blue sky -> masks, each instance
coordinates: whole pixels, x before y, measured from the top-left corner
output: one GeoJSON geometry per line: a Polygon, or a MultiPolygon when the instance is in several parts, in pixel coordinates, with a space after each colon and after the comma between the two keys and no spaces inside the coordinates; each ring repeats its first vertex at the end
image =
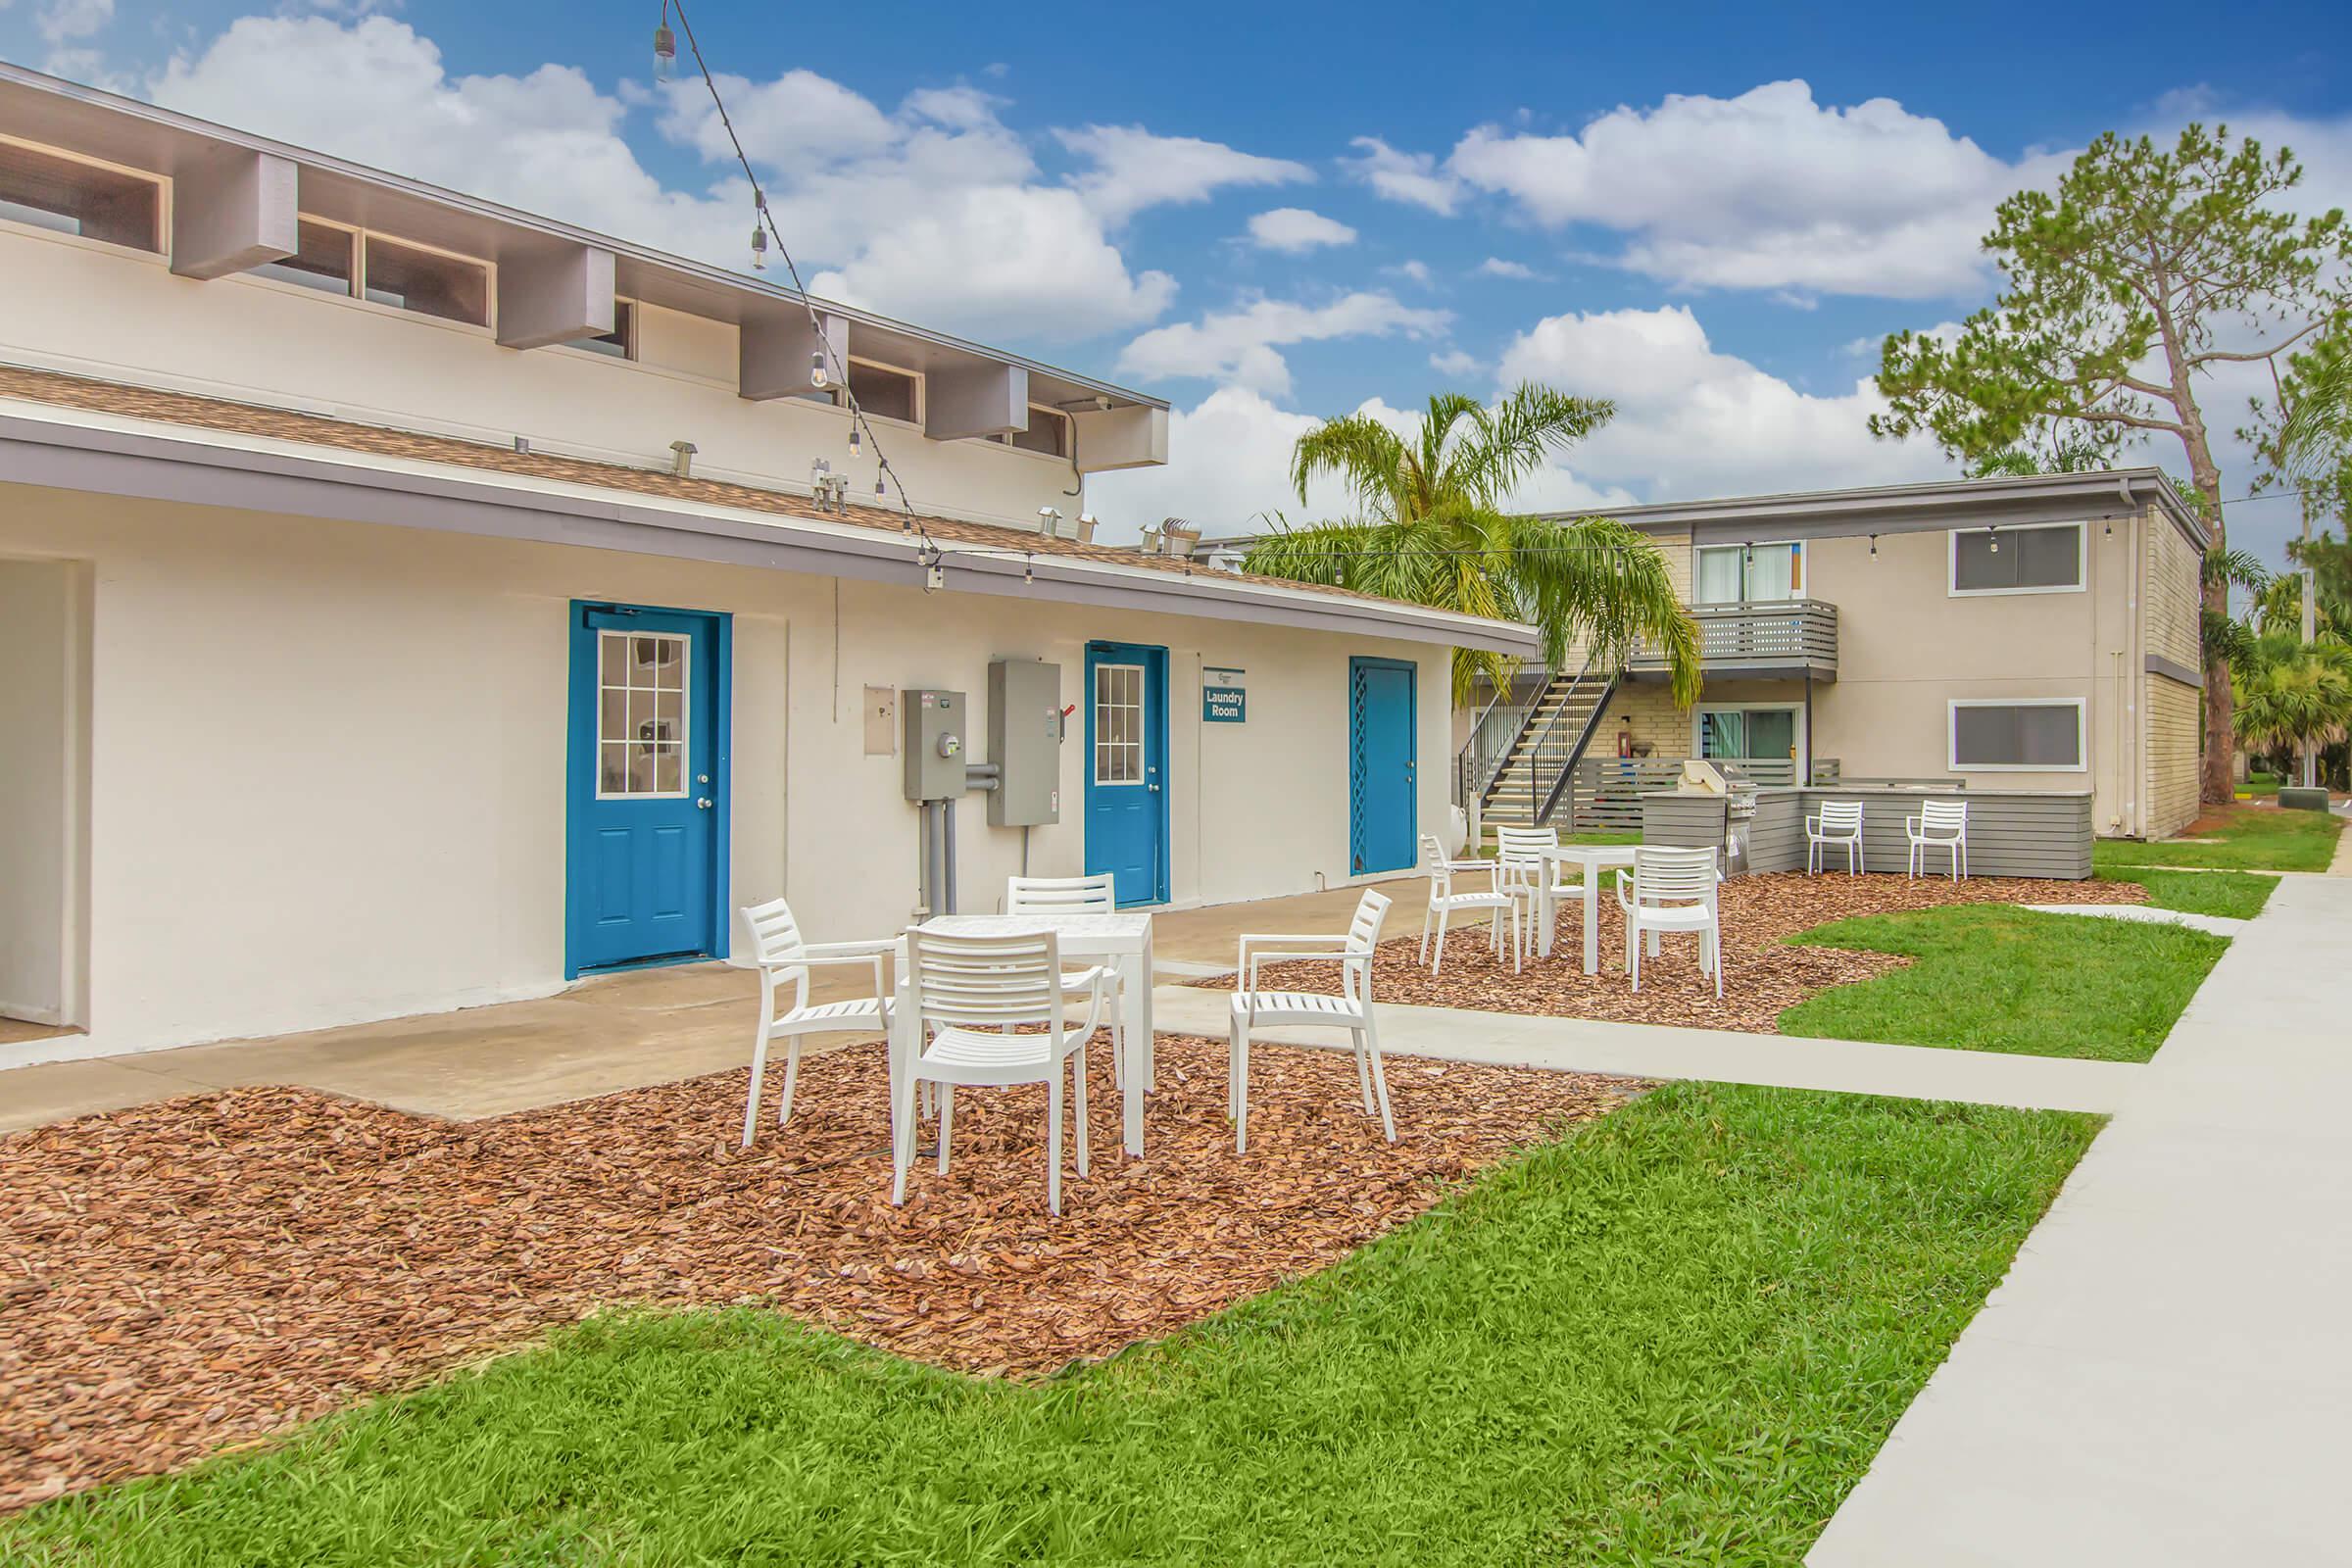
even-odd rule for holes
{"type": "MultiPolygon", "coordinates": [[[[1526,374],[1621,402],[1617,424],[1533,482],[1526,500],[1567,506],[1921,477],[1943,471],[1936,454],[1868,440],[1876,339],[1890,329],[1954,321],[1989,296],[1974,243],[2002,194],[2050,179],[2100,129],[2170,131],[2190,116],[2226,120],[2305,155],[2309,206],[2352,204],[2352,97],[2342,66],[2352,34],[2341,5],[2165,6],[2044,9],[2021,26],[1975,8],[1681,6],[1585,13],[1558,6],[826,7],[693,0],[695,25],[752,143],[785,231],[824,292],[1158,392],[1176,405],[1175,460],[1166,470],[1098,479],[1089,500],[1121,532],[1172,512],[1228,532],[1267,506],[1312,515],[1342,503],[1283,495],[1283,454],[1314,416],[1406,410],[1443,387],[1482,393],[1526,374]]],[[[0,55],[652,243],[742,266],[750,207],[698,100],[653,87],[648,45],[660,3],[146,4],[136,0],[0,0],[0,55]]],[[[2292,504],[2237,508],[2239,537],[2275,557],[2292,504]]],[[[2215,425],[2234,425],[2244,389],[2223,385],[2207,402],[2215,425]]]]}

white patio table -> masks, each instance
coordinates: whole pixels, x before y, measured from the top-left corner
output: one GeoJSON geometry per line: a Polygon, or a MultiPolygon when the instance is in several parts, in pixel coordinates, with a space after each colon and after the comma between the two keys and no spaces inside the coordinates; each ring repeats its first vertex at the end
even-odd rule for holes
{"type": "MultiPolygon", "coordinates": [[[[1152,917],[1147,913],[1064,912],[937,915],[918,929],[953,936],[992,936],[1048,930],[1056,934],[1063,958],[1111,966],[1120,973],[1124,1003],[1123,1144],[1130,1156],[1143,1152],[1144,1102],[1153,1071],[1152,992],[1152,917]]],[[[897,1005],[894,1009],[891,1062],[894,1077],[914,1045],[910,989],[903,940],[897,969],[897,1005]]]]}
{"type": "Polygon", "coordinates": [[[1553,948],[1557,900],[1554,895],[1554,863],[1575,863],[1583,867],[1583,967],[1586,974],[1598,973],[1598,895],[1602,869],[1628,867],[1635,865],[1635,846],[1615,846],[1565,844],[1544,848],[1540,853],[1545,864],[1537,889],[1539,953],[1548,957],[1553,948]]]}

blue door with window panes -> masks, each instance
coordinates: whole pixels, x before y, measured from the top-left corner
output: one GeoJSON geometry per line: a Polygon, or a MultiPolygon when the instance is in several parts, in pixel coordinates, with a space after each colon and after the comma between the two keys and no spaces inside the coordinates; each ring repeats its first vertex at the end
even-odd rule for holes
{"type": "Polygon", "coordinates": [[[724,616],[646,608],[575,604],[572,626],[566,815],[567,860],[566,973],[725,954],[725,742],[722,696],[729,640],[724,616]]]}
{"type": "Polygon", "coordinates": [[[1087,651],[1087,768],[1085,792],[1085,864],[1088,874],[1111,873],[1118,905],[1159,904],[1168,898],[1168,832],[1166,679],[1167,650],[1159,647],[1095,643],[1087,651]]]}

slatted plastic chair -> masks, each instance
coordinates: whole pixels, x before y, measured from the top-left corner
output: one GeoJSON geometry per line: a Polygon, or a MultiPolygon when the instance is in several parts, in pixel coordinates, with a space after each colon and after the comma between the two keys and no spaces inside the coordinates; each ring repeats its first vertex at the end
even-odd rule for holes
{"type": "Polygon", "coordinates": [[[1523,907],[1522,931],[1532,938],[1539,893],[1545,875],[1555,875],[1555,863],[1546,860],[1540,852],[1559,846],[1558,829],[1548,826],[1514,827],[1497,826],[1497,889],[1511,895],[1523,907]]]}
{"type": "Polygon", "coordinates": [[[1234,1122],[1237,1152],[1246,1152],[1249,1049],[1253,1030],[1260,1025],[1289,1025],[1345,1029],[1351,1035],[1365,1114],[1379,1114],[1387,1141],[1395,1143],[1396,1135],[1372,1010],[1372,971],[1378,936],[1391,903],[1387,896],[1368,889],[1362,895],[1348,931],[1343,935],[1249,934],[1240,937],[1238,988],[1229,1011],[1229,1115],[1234,1122]],[[1336,961],[1342,965],[1341,994],[1260,990],[1259,969],[1264,962],[1336,961]]]}
{"type": "Polygon", "coordinates": [[[1490,928],[1492,949],[1498,959],[1503,938],[1503,915],[1508,913],[1515,973],[1521,971],[1522,954],[1519,925],[1519,900],[1498,888],[1455,890],[1452,878],[1458,874],[1486,873],[1499,877],[1498,863],[1482,859],[1464,860],[1446,857],[1441,841],[1433,834],[1422,834],[1423,868],[1431,883],[1420,947],[1420,961],[1430,961],[1431,933],[1434,925],[1437,952],[1432,976],[1442,973],[1443,953],[1448,920],[1453,914],[1481,909],[1494,910],[1490,928]]]}
{"type": "Polygon", "coordinates": [[[915,1106],[918,1085],[938,1086],[938,1171],[949,1171],[956,1088],[1045,1083],[1048,1087],[1048,1191],[1050,1211],[1061,1213],[1061,1166],[1065,1078],[1074,1061],[1077,1165],[1082,1179],[1090,1173],[1085,1045],[1099,1024],[1104,1002],[1102,968],[1065,977],[1056,937],[1051,932],[986,936],[945,936],[917,928],[906,933],[909,1004],[914,1013],[914,1054],[893,1077],[896,1097],[893,1203],[902,1202],[915,1143],[915,1106]],[[1083,1021],[1073,1027],[1067,1016],[1068,982],[1074,978],[1088,985],[1090,1005],[1083,1021]],[[1004,1032],[1025,1025],[1043,1026],[1038,1032],[1004,1032]]]}
{"type": "Polygon", "coordinates": [[[1656,935],[1688,931],[1698,936],[1700,969],[1713,975],[1717,999],[1722,997],[1721,930],[1719,905],[1718,850],[1710,848],[1675,848],[1643,845],[1636,848],[1635,866],[1617,874],[1616,895],[1625,916],[1626,956],[1634,992],[1640,992],[1640,956],[1646,937],[1654,955],[1656,935]]]}
{"type": "Polygon", "coordinates": [[[1921,802],[1921,814],[1905,818],[1906,834],[1909,841],[1909,874],[1914,877],[1924,874],[1928,851],[1940,848],[1949,854],[1952,880],[1967,878],[1967,829],[1968,804],[1964,801],[1928,801],[1921,802]]]}
{"type": "MultiPolygon", "coordinates": [[[[1115,884],[1111,873],[1070,877],[1008,876],[1004,911],[1008,914],[1045,913],[1116,913],[1115,884]]],[[[1124,975],[1112,965],[1102,965],[1104,991],[1108,1000],[1115,1085],[1124,1088],[1124,975]]],[[[1069,989],[1073,1001],[1084,996],[1085,985],[1074,979],[1069,989]]]]}
{"type": "Polygon", "coordinates": [[[885,966],[896,943],[890,941],[818,944],[806,943],[786,900],[779,899],[738,911],[749,930],[751,950],[760,980],[760,1005],[742,1138],[744,1148],[754,1143],[765,1063],[771,1042],[780,1036],[787,1043],[785,1079],[777,1122],[781,1127],[792,1112],[802,1039],[808,1034],[888,1028],[891,997],[885,966]],[[811,969],[828,965],[869,966],[874,980],[874,996],[812,1005],[809,1001],[811,969]],[[779,1013],[777,1004],[779,985],[788,979],[794,986],[792,1004],[779,1013]]]}
{"type": "Polygon", "coordinates": [[[1841,846],[1845,849],[1849,874],[1859,874],[1866,869],[1863,845],[1863,803],[1858,802],[1824,802],[1818,814],[1806,818],[1809,874],[1822,871],[1828,846],[1841,846]]]}

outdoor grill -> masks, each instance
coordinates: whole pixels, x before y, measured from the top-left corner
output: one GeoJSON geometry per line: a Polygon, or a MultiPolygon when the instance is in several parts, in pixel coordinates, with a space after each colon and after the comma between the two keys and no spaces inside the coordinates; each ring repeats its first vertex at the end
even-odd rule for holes
{"type": "Polygon", "coordinates": [[[1725,800],[1724,876],[1742,874],[1747,868],[1750,830],[1756,810],[1756,784],[1743,778],[1734,777],[1729,780],[1725,800]]]}

